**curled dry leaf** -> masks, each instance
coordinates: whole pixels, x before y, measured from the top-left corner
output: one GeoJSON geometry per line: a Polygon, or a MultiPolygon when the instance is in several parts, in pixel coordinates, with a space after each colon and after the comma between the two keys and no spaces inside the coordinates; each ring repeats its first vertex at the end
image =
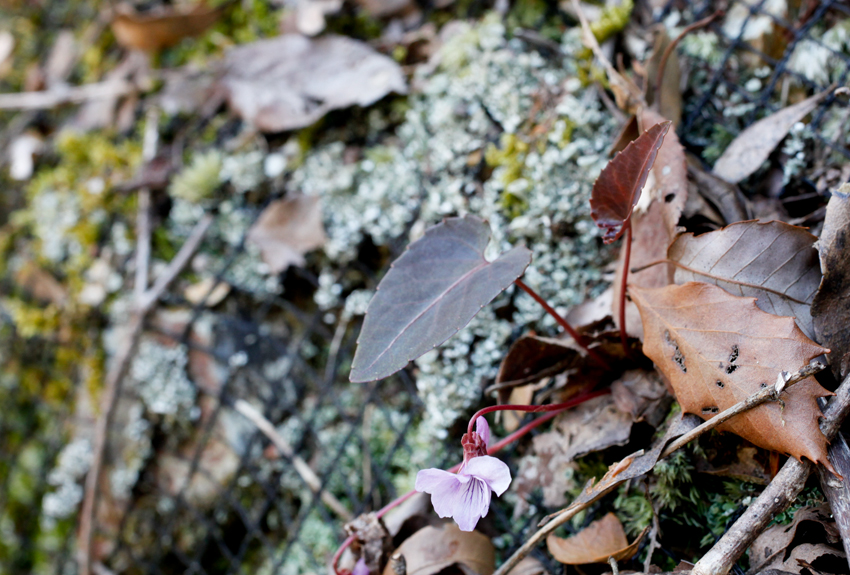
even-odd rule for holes
{"type": "Polygon", "coordinates": [[[370,572],[375,573],[380,572],[381,568],[386,562],[392,549],[392,539],[382,519],[374,513],[367,513],[359,516],[345,525],[346,534],[356,536],[355,548],[359,550],[360,556],[365,562],[370,572]]]}
{"type": "Polygon", "coordinates": [[[27,262],[15,273],[15,282],[32,297],[43,303],[50,303],[62,307],[67,300],[67,292],[64,286],[59,282],[48,272],[31,262],[27,262]]]}
{"type": "MultiPolygon", "coordinates": [[[[403,542],[401,546],[392,553],[393,557],[400,553],[405,559],[407,575],[433,575],[455,564],[465,575],[490,575],[495,569],[495,550],[489,538],[476,531],[466,532],[460,530],[452,521],[440,527],[426,527],[418,531],[403,542]]],[[[395,575],[389,562],[384,570],[382,575],[395,575]]]]}
{"type": "MultiPolygon", "coordinates": [[[[790,317],[780,317],[760,311],[753,298],[737,297],[714,285],[690,282],[681,286],[673,285],[656,289],[631,288],[630,292],[640,311],[645,332],[644,351],[671,384],[684,411],[708,419],[774,382],[781,371],[794,372],[814,358],[828,351],[808,339],[790,317]]],[[[821,414],[816,398],[831,395],[813,379],[809,378],[788,389],[782,397],[783,401],[764,404],[737,416],[719,426],[719,430],[732,432],[763,448],[791,454],[798,459],[805,457],[831,468],[826,453],[827,442],[818,425],[821,414]]]]}
{"type": "Polygon", "coordinates": [[[820,342],[829,347],[833,352],[829,358],[833,371],[838,379],[842,380],[850,370],[850,298],[847,293],[850,282],[850,184],[845,184],[833,193],[827,206],[826,215],[821,236],[816,245],[818,251],[823,278],[818,291],[814,298],[811,309],[815,332],[820,342]]]}
{"type": "Polygon", "coordinates": [[[323,246],[326,240],[323,224],[320,197],[299,194],[274,201],[265,209],[248,232],[247,241],[259,247],[263,261],[269,266],[271,273],[280,273],[291,265],[302,266],[305,262],[303,254],[323,246]]]}
{"type": "Polygon", "coordinates": [[[163,8],[145,13],[139,14],[130,6],[123,4],[117,7],[111,23],[112,30],[118,43],[127,48],[149,52],[155,52],[177,44],[185,38],[200,35],[217,22],[226,6],[211,9],[202,2],[190,9],[163,8]]]}
{"type": "Polygon", "coordinates": [[[534,452],[565,461],[569,461],[586,454],[602,450],[615,445],[624,445],[628,442],[633,421],[631,415],[618,410],[611,395],[607,395],[589,400],[565,412],[557,417],[552,430],[539,435],[533,439],[534,452]]]}
{"type": "Polygon", "coordinates": [[[426,231],[423,237],[409,245],[405,253],[396,261],[381,281],[367,310],[352,366],[351,382],[364,382],[383,378],[403,368],[407,363],[439,345],[465,326],[482,308],[523,274],[531,259],[531,252],[525,247],[517,246],[490,262],[485,259],[484,252],[490,239],[490,228],[485,220],[469,215],[464,217],[450,218],[426,231]]]}
{"type": "Polygon", "coordinates": [[[713,173],[728,182],[737,183],[751,175],[758,170],[770,154],[785,137],[794,124],[802,120],[810,113],[827,97],[832,93],[833,87],[825,91],[768,116],[750,126],[738,135],[726,149],[714,165],[713,173]]]}
{"type": "Polygon", "coordinates": [[[792,522],[787,525],[774,525],[763,532],[754,542],[748,551],[750,562],[751,572],[758,572],[771,567],[776,567],[783,562],[784,557],[788,554],[799,531],[806,532],[807,541],[827,542],[834,544],[840,541],[839,533],[828,506],[819,507],[804,507],[795,512],[792,522]]]}
{"type": "Polygon", "coordinates": [[[609,513],[602,518],[594,522],[574,536],[567,538],[561,538],[554,535],[549,535],[546,541],[549,551],[555,559],[564,564],[571,565],[578,565],[596,563],[607,563],[610,556],[617,561],[628,559],[635,555],[646,531],[645,529],[632,544],[628,543],[622,524],[614,513],[609,513]]]}
{"type": "Polygon", "coordinates": [[[669,247],[667,255],[668,259],[679,263],[674,272],[674,280],[678,285],[692,280],[716,284],[734,295],[756,297],[758,308],[771,314],[795,317],[798,325],[809,338],[815,337],[811,314],[811,305],[821,280],[821,275],[814,243],[818,239],[803,228],[776,221],[766,222],[748,221],[733,224],[719,230],[696,236],[690,233],[679,236],[669,247]]]}
{"type": "Polygon", "coordinates": [[[631,417],[632,421],[645,421],[653,427],[658,427],[666,416],[672,399],[668,393],[665,385],[656,371],[635,369],[624,372],[622,376],[611,384],[611,396],[618,410],[631,417]]]}
{"type": "Polygon", "coordinates": [[[590,203],[592,216],[597,226],[605,230],[604,239],[605,243],[613,242],[621,236],[625,229],[625,223],[629,218],[642,190],[662,142],[671,124],[669,121],[654,126],[645,132],[611,160],[594,183],[590,203]]]}
{"type": "Polygon", "coordinates": [[[654,106],[663,118],[672,121],[674,126],[678,126],[682,113],[681,76],[679,62],[675,52],[671,54],[666,63],[661,80],[661,94],[655,93],[660,71],[661,61],[663,54],[670,44],[671,40],[663,24],[657,24],[652,28],[653,42],[652,54],[647,64],[646,101],[654,106]]]}
{"type": "Polygon", "coordinates": [[[312,39],[296,34],[285,34],[275,38],[263,40],[233,48],[226,57],[224,74],[220,82],[227,95],[231,107],[245,120],[263,131],[277,132],[305,127],[312,124],[330,111],[355,105],[368,106],[392,92],[403,94],[407,91],[405,77],[399,65],[390,58],[377,52],[364,43],[343,36],[328,36],[312,39]]]}

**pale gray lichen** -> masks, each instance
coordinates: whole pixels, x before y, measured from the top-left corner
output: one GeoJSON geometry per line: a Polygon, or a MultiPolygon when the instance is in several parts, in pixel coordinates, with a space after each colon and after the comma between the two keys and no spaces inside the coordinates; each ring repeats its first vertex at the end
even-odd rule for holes
{"type": "Polygon", "coordinates": [[[59,453],[55,467],[50,471],[47,480],[55,489],[45,494],[42,500],[42,513],[44,517],[54,520],[68,517],[75,513],[83,497],[83,490],[80,482],[89,469],[92,454],[90,442],[85,439],[77,439],[67,444],[59,453]]]}
{"type": "Polygon", "coordinates": [[[185,373],[188,362],[188,354],[184,345],[168,347],[159,344],[149,339],[143,339],[131,365],[130,374],[135,383],[134,388],[149,412],[156,415],[187,418],[196,398],[196,389],[185,373]]]}

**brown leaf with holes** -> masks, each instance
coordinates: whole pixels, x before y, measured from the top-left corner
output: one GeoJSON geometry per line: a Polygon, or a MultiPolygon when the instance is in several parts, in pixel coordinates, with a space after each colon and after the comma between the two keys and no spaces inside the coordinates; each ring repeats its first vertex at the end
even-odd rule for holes
{"type": "Polygon", "coordinates": [[[801,121],[819,105],[833,91],[832,87],[794,105],[782,109],[751,125],[736,137],[716,162],[713,169],[714,174],[731,183],[737,183],[756,172],[797,122],[801,121]]]}
{"type": "Polygon", "coordinates": [[[595,521],[578,533],[568,538],[563,538],[553,535],[549,535],[546,541],[549,551],[558,562],[568,565],[579,565],[595,563],[607,563],[610,556],[618,561],[631,558],[637,551],[639,545],[646,531],[642,532],[632,544],[628,543],[622,524],[614,513],[609,513],[601,519],[595,521]]]}
{"type": "Polygon", "coordinates": [[[834,351],[829,360],[837,379],[842,380],[850,370],[850,237],[850,184],[845,184],[832,194],[826,209],[826,215],[821,236],[817,243],[823,279],[814,298],[811,309],[815,332],[819,340],[834,351]]]}
{"type": "Polygon", "coordinates": [[[175,45],[185,38],[198,36],[215,24],[222,14],[225,6],[212,9],[201,3],[187,10],[182,10],[165,7],[145,13],[138,13],[130,6],[122,4],[118,7],[111,23],[112,30],[118,43],[124,47],[147,52],[156,52],[165,48],[175,45]]]}
{"type": "MultiPolygon", "coordinates": [[[[454,522],[449,522],[440,527],[424,527],[405,540],[399,548],[394,551],[392,555],[401,554],[405,557],[407,575],[434,575],[454,565],[464,574],[490,575],[495,569],[495,550],[489,538],[477,531],[467,532],[461,531],[454,522]]],[[[390,561],[383,571],[383,575],[395,575],[390,561]]]]}
{"type": "Polygon", "coordinates": [[[699,281],[715,284],[735,295],[756,297],[759,309],[776,315],[794,316],[798,325],[809,338],[814,337],[811,313],[811,304],[822,278],[814,242],[818,239],[805,229],[778,221],[765,222],[747,221],[733,224],[719,230],[696,236],[690,233],[678,237],[668,248],[667,258],[679,263],[674,272],[674,282],[680,284],[690,281],[699,281]]]}
{"type": "MultiPolygon", "coordinates": [[[[630,288],[630,294],[640,310],[644,329],[644,351],[671,384],[684,411],[707,419],[745,399],[765,386],[773,385],[781,371],[793,372],[808,364],[810,360],[828,351],[808,339],[791,318],[772,315],[759,309],[754,298],[733,296],[718,286],[690,281],[682,286],[673,285],[655,289],[630,288]]],[[[827,442],[818,425],[821,414],[816,398],[832,395],[811,377],[790,388],[782,395],[783,401],[764,404],[740,415],[719,426],[719,431],[730,431],[761,447],[790,454],[799,459],[803,457],[830,467],[826,451],[827,442]]]]}

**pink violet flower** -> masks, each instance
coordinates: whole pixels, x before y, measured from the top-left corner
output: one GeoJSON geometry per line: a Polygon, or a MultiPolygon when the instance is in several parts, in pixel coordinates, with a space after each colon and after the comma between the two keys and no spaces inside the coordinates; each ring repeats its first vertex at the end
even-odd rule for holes
{"type": "Polygon", "coordinates": [[[473,531],[480,518],[484,517],[488,512],[493,490],[498,497],[506,491],[511,481],[510,471],[507,465],[499,459],[486,455],[490,434],[489,426],[483,416],[476,419],[476,431],[463,435],[462,442],[464,449],[464,460],[456,475],[440,469],[429,469],[418,471],[414,490],[431,494],[431,501],[439,517],[453,517],[461,531],[473,531]]]}
{"type": "Polygon", "coordinates": [[[356,563],[350,575],[370,575],[370,570],[366,564],[365,559],[361,557],[356,563]]]}

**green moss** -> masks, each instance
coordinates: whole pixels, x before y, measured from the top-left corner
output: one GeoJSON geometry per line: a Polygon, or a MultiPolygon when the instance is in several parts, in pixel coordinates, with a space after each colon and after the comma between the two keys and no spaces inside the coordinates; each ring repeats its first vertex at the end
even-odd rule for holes
{"type": "Polygon", "coordinates": [[[209,151],[195,154],[190,165],[182,170],[178,175],[174,177],[169,188],[169,194],[174,197],[182,199],[192,203],[198,203],[210,197],[219,185],[223,158],[220,152],[216,150],[209,151]]]}
{"type": "Polygon", "coordinates": [[[634,5],[633,0],[623,0],[620,5],[611,5],[606,7],[603,11],[599,19],[595,22],[591,23],[590,28],[597,40],[601,43],[623,30],[630,20],[634,5]]]}
{"type": "Polygon", "coordinates": [[[17,299],[11,298],[4,301],[4,307],[9,314],[20,336],[27,339],[38,336],[51,337],[55,334],[59,326],[60,309],[52,303],[46,307],[29,304],[17,299]]]}

